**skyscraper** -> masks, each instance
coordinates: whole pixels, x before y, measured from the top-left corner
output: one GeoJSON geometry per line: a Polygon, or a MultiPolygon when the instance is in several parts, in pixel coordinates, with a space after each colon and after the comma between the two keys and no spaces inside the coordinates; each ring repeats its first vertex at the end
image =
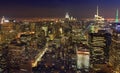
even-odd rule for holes
{"type": "Polygon", "coordinates": [[[66,19],[69,19],[70,17],[68,11],[65,16],[66,19]]]}
{"type": "MultiPolygon", "coordinates": [[[[116,73],[118,72],[119,73],[120,71],[120,45],[119,47],[120,43],[120,32],[118,32],[118,29],[120,29],[120,28],[117,29],[115,29],[112,36],[113,37],[112,40],[111,48],[110,53],[110,57],[109,61],[111,66],[113,67],[114,71],[116,71],[116,73]]],[[[120,23],[115,24],[117,25],[118,24],[120,23]]],[[[118,26],[116,26],[116,27],[117,27],[118,26]]]]}
{"type": "Polygon", "coordinates": [[[95,15],[94,16],[95,21],[98,23],[104,23],[104,18],[101,16],[99,16],[99,7],[97,5],[97,11],[95,15]]]}
{"type": "Polygon", "coordinates": [[[91,59],[91,62],[90,60],[91,66],[91,68],[96,69],[94,70],[99,69],[100,71],[102,65],[103,67],[105,63],[106,64],[108,62],[109,56],[109,44],[110,46],[109,42],[111,41],[109,41],[111,37],[108,37],[111,35],[108,33],[105,32],[107,31],[100,31],[100,29],[98,33],[89,33],[89,42],[91,57],[90,55],[91,59]]]}
{"type": "Polygon", "coordinates": [[[119,12],[117,8],[116,13],[116,18],[115,22],[118,23],[119,21],[119,12]]]}

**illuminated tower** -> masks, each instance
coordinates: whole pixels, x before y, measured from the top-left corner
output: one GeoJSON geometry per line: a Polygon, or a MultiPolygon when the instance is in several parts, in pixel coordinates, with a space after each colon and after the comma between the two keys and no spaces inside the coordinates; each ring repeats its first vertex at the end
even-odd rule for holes
{"type": "Polygon", "coordinates": [[[117,8],[116,13],[116,18],[115,22],[118,23],[119,21],[119,12],[117,8]]]}
{"type": "Polygon", "coordinates": [[[1,24],[3,24],[5,21],[5,17],[3,16],[1,20],[1,24]]]}
{"type": "Polygon", "coordinates": [[[70,17],[68,13],[68,11],[65,16],[66,19],[69,19],[70,17]]]}
{"type": "Polygon", "coordinates": [[[99,9],[97,5],[97,11],[94,17],[95,17],[95,21],[98,23],[104,23],[104,18],[101,16],[99,16],[99,9]]]}
{"type": "Polygon", "coordinates": [[[6,19],[5,19],[4,15],[1,20],[1,24],[8,23],[10,21],[6,19]]]}

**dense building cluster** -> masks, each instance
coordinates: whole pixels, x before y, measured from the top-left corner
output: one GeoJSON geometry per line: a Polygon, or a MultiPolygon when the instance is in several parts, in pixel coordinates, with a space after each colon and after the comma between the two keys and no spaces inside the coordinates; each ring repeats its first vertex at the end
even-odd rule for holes
{"type": "Polygon", "coordinates": [[[5,73],[101,73],[99,72],[106,73],[120,72],[119,57],[119,45],[120,41],[119,40],[120,34],[119,29],[120,27],[118,22],[116,23],[111,23],[108,21],[104,21],[102,17],[99,16],[97,11],[97,15],[95,16],[95,20],[77,20],[74,18],[69,16],[68,12],[64,19],[53,20],[33,21],[19,21],[15,22],[14,20],[8,21],[6,22],[4,16],[3,18],[0,25],[0,72],[5,73]]]}

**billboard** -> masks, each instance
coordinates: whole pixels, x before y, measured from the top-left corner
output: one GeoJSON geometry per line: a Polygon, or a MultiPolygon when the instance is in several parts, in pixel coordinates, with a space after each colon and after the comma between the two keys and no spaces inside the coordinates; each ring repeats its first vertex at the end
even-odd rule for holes
{"type": "Polygon", "coordinates": [[[114,23],[113,22],[112,27],[116,32],[120,33],[120,23],[114,23]]]}
{"type": "Polygon", "coordinates": [[[120,23],[117,23],[116,26],[116,31],[120,33],[120,23]]]}

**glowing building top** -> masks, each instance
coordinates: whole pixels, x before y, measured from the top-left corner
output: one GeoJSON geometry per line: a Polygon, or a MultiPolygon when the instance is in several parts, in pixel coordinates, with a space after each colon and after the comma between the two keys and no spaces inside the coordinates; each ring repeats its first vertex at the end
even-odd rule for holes
{"type": "Polygon", "coordinates": [[[99,23],[104,23],[104,18],[101,16],[99,16],[99,9],[97,5],[97,12],[95,16],[95,21],[97,21],[99,23]]]}
{"type": "Polygon", "coordinates": [[[6,20],[4,16],[3,16],[1,20],[1,24],[3,24],[9,22],[9,20],[6,20]]]}
{"type": "Polygon", "coordinates": [[[65,19],[73,21],[77,19],[75,18],[72,16],[70,16],[68,12],[67,12],[65,16],[65,19]]]}
{"type": "Polygon", "coordinates": [[[5,17],[3,16],[1,20],[1,24],[3,24],[5,21],[5,17]]]}
{"type": "Polygon", "coordinates": [[[65,16],[66,19],[69,19],[70,17],[68,13],[68,11],[65,16]]]}
{"type": "Polygon", "coordinates": [[[117,8],[116,13],[116,17],[115,22],[118,23],[119,21],[119,10],[117,8]]]}

